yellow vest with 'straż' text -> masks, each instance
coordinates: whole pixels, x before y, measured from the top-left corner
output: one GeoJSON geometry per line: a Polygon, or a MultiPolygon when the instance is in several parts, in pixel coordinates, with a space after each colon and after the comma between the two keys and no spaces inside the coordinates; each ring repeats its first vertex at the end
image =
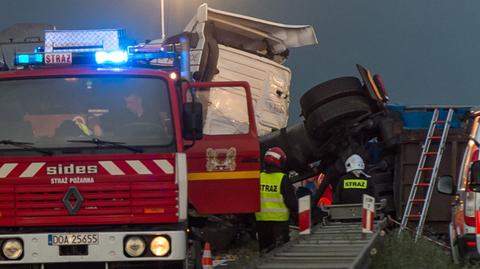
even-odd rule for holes
{"type": "Polygon", "coordinates": [[[260,189],[261,209],[259,213],[255,213],[256,219],[258,221],[287,221],[289,218],[289,211],[287,207],[284,202],[280,189],[282,179],[284,176],[284,174],[279,172],[275,173],[268,173],[262,172],[260,175],[260,189]]]}

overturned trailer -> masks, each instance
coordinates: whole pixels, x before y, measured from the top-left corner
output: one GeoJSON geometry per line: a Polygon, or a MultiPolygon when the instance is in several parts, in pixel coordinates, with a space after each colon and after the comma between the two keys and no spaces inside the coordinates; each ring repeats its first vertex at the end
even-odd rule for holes
{"type": "MultiPolygon", "coordinates": [[[[399,142],[395,156],[394,177],[393,178],[394,182],[393,186],[380,186],[379,190],[384,191],[390,188],[394,191],[395,201],[395,210],[399,218],[403,215],[410,193],[422,150],[434,109],[441,108],[440,118],[444,118],[447,111],[440,106],[392,106],[388,108],[399,115],[402,122],[402,130],[399,142]]],[[[464,153],[468,139],[468,132],[469,118],[467,117],[470,107],[468,106],[444,106],[447,108],[453,108],[454,112],[450,129],[447,138],[444,151],[440,165],[438,175],[458,175],[461,167],[464,153]]],[[[451,222],[451,211],[447,209],[451,208],[452,197],[433,192],[426,220],[426,225],[428,232],[435,233],[448,233],[448,224],[451,222]]],[[[424,167],[433,167],[433,160],[428,159],[424,167]]],[[[418,195],[425,195],[426,189],[421,191],[418,195]]],[[[419,211],[419,208],[411,208],[415,212],[419,211]]]]}

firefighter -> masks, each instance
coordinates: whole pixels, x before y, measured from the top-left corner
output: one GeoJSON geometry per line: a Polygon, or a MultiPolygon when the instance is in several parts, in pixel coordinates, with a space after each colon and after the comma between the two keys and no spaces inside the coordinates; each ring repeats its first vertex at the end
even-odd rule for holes
{"type": "Polygon", "coordinates": [[[340,178],[337,184],[336,190],[333,197],[333,204],[349,204],[362,203],[363,194],[367,194],[373,196],[375,195],[375,192],[373,182],[369,181],[370,176],[364,172],[365,167],[363,159],[357,154],[353,154],[345,161],[346,174],[340,178]]]}
{"type": "Polygon", "coordinates": [[[287,176],[283,171],[286,163],[286,156],[283,150],[278,147],[274,147],[267,150],[264,156],[264,168],[260,175],[260,187],[261,211],[255,214],[257,231],[260,250],[265,252],[278,245],[289,241],[289,223],[290,213],[294,216],[298,211],[298,202],[295,196],[294,189],[287,176]]]}

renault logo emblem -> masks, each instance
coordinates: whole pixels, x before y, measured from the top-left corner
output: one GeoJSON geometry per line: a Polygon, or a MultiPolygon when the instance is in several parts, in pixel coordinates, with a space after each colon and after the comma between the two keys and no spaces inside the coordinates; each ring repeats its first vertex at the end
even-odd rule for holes
{"type": "Polygon", "coordinates": [[[70,186],[64,196],[62,200],[66,208],[70,215],[74,215],[80,210],[82,203],[83,205],[84,200],[82,196],[78,190],[76,186],[70,186]]]}

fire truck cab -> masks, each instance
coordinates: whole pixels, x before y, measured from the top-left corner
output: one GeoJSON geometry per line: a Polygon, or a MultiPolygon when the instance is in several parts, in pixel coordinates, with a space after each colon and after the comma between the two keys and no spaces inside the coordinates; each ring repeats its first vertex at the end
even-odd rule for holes
{"type": "MultiPolygon", "coordinates": [[[[89,268],[158,268],[168,262],[168,268],[186,267],[188,230],[187,215],[188,206],[207,213],[251,213],[259,209],[259,148],[249,85],[244,82],[189,82],[190,75],[188,40],[182,40],[181,44],[125,46],[122,30],[65,31],[52,31],[45,32],[45,46],[29,53],[17,53],[15,57],[16,67],[0,73],[0,108],[2,115],[0,136],[0,268],[63,268],[72,263],[88,263],[89,268]],[[201,96],[211,90],[236,92],[243,105],[247,122],[233,134],[203,134],[201,96]]],[[[229,106],[218,102],[219,106],[229,106]]]]}

